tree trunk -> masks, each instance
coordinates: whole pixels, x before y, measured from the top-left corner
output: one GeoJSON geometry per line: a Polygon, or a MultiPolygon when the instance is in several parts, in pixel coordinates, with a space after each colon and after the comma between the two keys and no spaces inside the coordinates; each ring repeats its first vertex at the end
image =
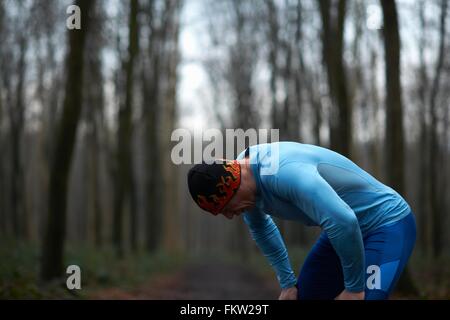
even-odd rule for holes
{"type": "Polygon", "coordinates": [[[347,79],[343,56],[344,38],[344,31],[347,0],[340,0],[338,3],[338,21],[335,35],[336,43],[335,45],[336,51],[334,56],[336,65],[336,80],[335,80],[337,92],[338,116],[339,122],[338,127],[339,127],[338,131],[340,144],[340,149],[341,153],[350,157],[352,140],[352,108],[347,86],[347,79]]]}
{"type": "Polygon", "coordinates": [[[94,118],[94,123],[92,123],[91,133],[89,134],[87,142],[89,146],[88,155],[89,153],[88,178],[88,190],[90,190],[90,206],[89,206],[91,213],[89,216],[93,217],[93,237],[94,243],[97,247],[101,246],[102,242],[102,221],[103,223],[102,214],[102,210],[100,202],[100,196],[99,167],[99,159],[98,155],[99,153],[98,132],[98,128],[94,118]]]}
{"type": "MultiPolygon", "coordinates": [[[[4,159],[0,157],[0,233],[6,235],[7,229],[7,212],[5,204],[7,199],[6,198],[6,190],[5,177],[6,177],[4,169],[4,159]]],[[[4,114],[3,97],[3,77],[0,77],[0,153],[5,155],[5,138],[3,135],[3,118],[4,114]]],[[[5,9],[4,2],[0,1],[0,39],[3,39],[4,31],[4,21],[5,9]]],[[[0,63],[0,73],[1,75],[4,71],[0,63]]],[[[0,59],[4,59],[1,56],[0,59]]]]}
{"type": "Polygon", "coordinates": [[[402,97],[400,79],[400,42],[398,26],[396,3],[390,0],[381,0],[384,19],[384,26],[383,30],[385,51],[385,78],[387,90],[386,99],[386,162],[387,178],[388,184],[401,194],[404,194],[404,150],[403,127],[403,114],[402,97]]]}
{"type": "Polygon", "coordinates": [[[425,48],[426,32],[427,28],[424,11],[425,0],[421,0],[419,9],[420,25],[421,33],[419,43],[419,58],[420,62],[418,96],[419,94],[419,125],[420,129],[419,144],[419,182],[418,191],[419,195],[418,202],[418,237],[419,243],[423,251],[427,253],[429,246],[429,237],[428,226],[430,225],[429,218],[429,197],[430,193],[429,188],[429,167],[428,163],[429,157],[429,143],[428,139],[429,135],[426,119],[428,112],[426,95],[428,87],[428,79],[425,58],[425,48]]]}
{"type": "Polygon", "coordinates": [[[294,58],[297,63],[295,70],[294,80],[295,82],[295,114],[293,118],[293,129],[295,133],[293,137],[294,141],[301,141],[302,137],[301,130],[302,108],[303,100],[302,102],[303,94],[303,81],[304,81],[302,69],[304,65],[303,52],[302,48],[303,44],[303,39],[302,10],[301,0],[297,0],[296,11],[297,12],[296,19],[295,42],[294,58]]]}
{"type": "Polygon", "coordinates": [[[283,130],[280,135],[280,140],[289,140],[287,141],[293,140],[292,135],[293,137],[293,132],[291,124],[292,115],[291,108],[291,97],[290,99],[291,92],[290,88],[292,80],[291,70],[292,68],[292,49],[288,43],[286,46],[286,63],[283,69],[283,76],[285,95],[283,106],[282,120],[281,122],[283,130]]]}
{"type": "MultiPolygon", "coordinates": [[[[4,204],[5,202],[5,187],[4,180],[5,178],[3,164],[3,159],[4,158],[0,157],[0,234],[6,234],[6,221],[5,212],[6,212],[4,204]]],[[[4,149],[3,124],[3,84],[0,78],[0,154],[4,154],[5,150],[4,149]]],[[[2,31],[3,24],[2,26],[3,10],[3,1],[0,4],[0,35],[1,37],[2,31]]],[[[0,67],[0,74],[2,71],[0,67]]]]}
{"type": "Polygon", "coordinates": [[[82,106],[83,57],[86,35],[89,29],[90,18],[88,12],[94,1],[90,0],[79,0],[75,3],[80,7],[82,14],[82,29],[69,31],[69,47],[66,59],[67,71],[67,76],[64,101],[61,120],[58,127],[55,139],[55,146],[51,164],[49,192],[48,222],[43,245],[41,272],[41,276],[42,280],[47,281],[60,277],[63,271],[63,255],[66,225],[66,208],[68,179],[72,157],[76,136],[77,126],[82,106]]]}
{"type": "Polygon", "coordinates": [[[150,109],[146,113],[146,127],[145,129],[148,143],[146,147],[146,159],[148,172],[146,179],[146,191],[147,195],[146,210],[146,247],[149,252],[154,252],[160,246],[161,238],[161,228],[162,224],[161,212],[162,206],[160,201],[161,195],[161,187],[160,189],[161,178],[159,174],[160,170],[160,159],[159,154],[160,146],[158,134],[159,102],[158,93],[159,95],[159,76],[157,76],[159,69],[159,57],[154,57],[155,60],[152,64],[153,76],[151,81],[146,75],[141,76],[144,80],[151,82],[150,89],[144,82],[144,96],[150,109]]]}
{"type": "MultiPolygon", "coordinates": [[[[113,223],[113,240],[116,250],[117,255],[121,257],[124,253],[123,232],[123,223],[124,211],[128,201],[130,212],[130,216],[135,217],[136,212],[131,212],[134,207],[130,204],[134,199],[131,193],[134,182],[132,166],[132,123],[134,64],[135,64],[135,58],[138,52],[138,26],[137,22],[138,6],[138,0],[131,0],[129,18],[129,34],[128,57],[125,68],[126,76],[125,103],[120,106],[118,117],[119,128],[118,133],[117,155],[118,165],[116,175],[115,188],[115,199],[113,223]]],[[[132,228],[136,227],[134,224],[135,219],[132,217],[132,228]]],[[[135,245],[132,240],[131,246],[135,245]]]]}
{"type": "Polygon", "coordinates": [[[145,149],[146,155],[147,172],[145,185],[146,199],[146,226],[145,230],[146,236],[146,248],[148,252],[155,252],[160,246],[162,239],[162,220],[161,185],[162,181],[159,173],[161,169],[160,151],[159,134],[158,136],[159,128],[160,110],[159,106],[160,100],[159,94],[160,94],[161,67],[162,59],[160,50],[161,44],[164,38],[163,30],[159,30],[153,22],[155,8],[152,5],[149,10],[149,17],[151,32],[149,40],[148,56],[150,57],[149,72],[143,71],[141,76],[142,82],[143,96],[147,106],[144,111],[145,125],[145,131],[148,143],[145,149]],[[151,75],[150,78],[147,73],[151,75]]]}
{"type": "MultiPolygon", "coordinates": [[[[384,22],[383,32],[385,52],[385,75],[387,91],[386,100],[386,131],[385,135],[386,143],[386,160],[387,180],[388,184],[401,194],[404,194],[404,150],[403,127],[403,111],[400,78],[400,42],[396,3],[394,0],[381,0],[384,22]]],[[[398,286],[398,290],[403,293],[417,294],[417,290],[415,287],[408,268],[406,267],[400,278],[398,286]]]]}
{"type": "MultiPolygon", "coordinates": [[[[229,70],[231,77],[230,86],[236,101],[234,106],[235,114],[233,120],[233,124],[238,128],[242,128],[244,131],[250,128],[254,128],[258,126],[259,119],[254,111],[253,99],[254,93],[252,83],[253,75],[255,68],[253,53],[255,49],[252,39],[253,35],[248,32],[249,28],[250,19],[248,19],[249,13],[240,1],[236,0],[232,2],[234,16],[233,27],[236,31],[236,41],[230,49],[231,55],[231,63],[229,70]]],[[[250,246],[248,231],[244,224],[238,224],[235,229],[236,249],[237,253],[244,261],[248,258],[250,246]]]]}
{"type": "Polygon", "coordinates": [[[271,103],[271,122],[272,128],[280,128],[280,123],[278,107],[278,103],[276,98],[277,92],[277,88],[276,84],[279,71],[278,70],[278,53],[279,41],[278,36],[279,30],[278,13],[276,5],[273,0],[266,0],[268,14],[269,30],[269,64],[271,72],[270,77],[271,103]]]}
{"type": "Polygon", "coordinates": [[[133,252],[137,250],[138,242],[137,244],[138,235],[137,206],[136,187],[134,175],[133,153],[132,117],[134,89],[134,64],[139,51],[139,26],[138,22],[139,2],[138,0],[132,0],[131,4],[130,21],[129,63],[127,73],[126,98],[126,108],[130,110],[128,115],[130,124],[129,137],[129,146],[128,148],[129,152],[128,167],[130,215],[130,245],[133,252]]]}
{"type": "Polygon", "coordinates": [[[441,9],[439,35],[439,48],[434,79],[431,88],[430,97],[431,133],[429,158],[430,172],[430,195],[432,231],[432,249],[433,257],[436,258],[441,255],[443,246],[442,233],[442,221],[440,203],[439,176],[442,173],[438,170],[439,162],[439,140],[437,106],[437,98],[438,96],[444,63],[446,28],[446,21],[448,0],[441,0],[441,9]]]}
{"type": "MultiPolygon", "coordinates": [[[[164,195],[163,193],[164,205],[163,213],[164,223],[164,232],[165,236],[164,243],[164,250],[171,252],[177,252],[180,248],[180,230],[179,226],[178,207],[179,195],[177,191],[177,167],[172,164],[170,157],[171,144],[166,141],[162,141],[162,171],[164,179],[163,185],[164,195]]],[[[167,57],[166,73],[167,77],[167,85],[165,95],[165,105],[162,116],[162,121],[164,137],[169,137],[175,126],[177,101],[177,66],[180,58],[178,48],[180,21],[180,0],[173,0],[168,26],[171,31],[167,37],[167,41],[173,44],[171,51],[166,53],[167,57]]]]}
{"type": "Polygon", "coordinates": [[[25,233],[24,227],[25,223],[25,209],[24,203],[25,199],[23,191],[24,189],[22,156],[21,155],[21,142],[23,134],[25,109],[24,96],[24,85],[26,69],[26,63],[25,59],[27,48],[27,41],[24,35],[19,35],[19,59],[17,67],[18,78],[15,93],[15,105],[10,105],[9,111],[10,115],[11,131],[11,195],[11,219],[13,227],[13,234],[18,238],[22,238],[25,233]]]}
{"type": "Polygon", "coordinates": [[[332,106],[332,110],[330,118],[330,148],[346,156],[350,155],[352,139],[351,104],[348,92],[346,74],[343,57],[344,37],[344,31],[346,11],[346,0],[339,0],[336,9],[329,0],[318,1],[322,20],[323,31],[322,38],[322,48],[323,60],[327,70],[327,76],[332,106]]]}
{"type": "MultiPolygon", "coordinates": [[[[89,225],[93,227],[89,238],[98,247],[102,245],[103,219],[103,212],[101,202],[100,163],[100,137],[101,123],[103,115],[104,101],[104,94],[103,90],[104,82],[102,71],[101,53],[102,45],[98,38],[103,36],[93,29],[88,39],[87,48],[87,60],[88,71],[85,78],[85,86],[87,93],[86,100],[86,106],[88,109],[86,113],[86,120],[88,129],[86,139],[87,150],[86,154],[87,158],[87,175],[86,184],[88,209],[89,225]]],[[[95,16],[96,28],[102,29],[102,18],[98,12],[98,8],[95,9],[95,16]]]]}
{"type": "MultiPolygon", "coordinates": [[[[4,199],[5,201],[4,194],[5,194],[4,177],[3,158],[0,158],[0,233],[2,234],[6,234],[6,227],[5,221],[6,219],[5,214],[4,199]]],[[[2,105],[2,89],[0,84],[0,147],[0,153],[4,154],[3,127],[1,124],[2,122],[2,112],[3,114],[2,105]]]]}
{"type": "Polygon", "coordinates": [[[373,109],[371,115],[373,126],[373,134],[369,149],[369,156],[371,160],[371,172],[374,176],[378,178],[382,177],[382,167],[381,144],[381,132],[379,120],[379,114],[380,104],[378,90],[378,78],[377,74],[378,66],[378,58],[376,52],[373,50],[371,50],[370,75],[370,99],[372,103],[373,109]]]}

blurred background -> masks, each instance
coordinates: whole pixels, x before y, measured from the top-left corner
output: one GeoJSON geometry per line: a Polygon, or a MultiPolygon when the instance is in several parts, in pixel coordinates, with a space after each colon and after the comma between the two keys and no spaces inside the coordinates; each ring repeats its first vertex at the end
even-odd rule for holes
{"type": "MultiPolygon", "coordinates": [[[[241,219],[231,221],[206,214],[196,207],[187,191],[186,176],[190,164],[174,166],[170,157],[173,146],[172,131],[178,129],[277,128],[281,139],[321,145],[340,152],[404,196],[417,214],[418,236],[415,250],[393,298],[450,299],[449,113],[450,109],[450,12],[448,0],[320,0],[75,0],[0,0],[0,192],[0,298],[169,299],[277,299],[279,292],[275,275],[258,250],[241,219]],[[75,264],[81,268],[81,290],[66,290],[67,266],[75,264]],[[67,7],[74,3],[81,9],[81,31],[66,28],[67,7]]],[[[276,220],[286,242],[296,275],[320,230],[276,220]]]]}

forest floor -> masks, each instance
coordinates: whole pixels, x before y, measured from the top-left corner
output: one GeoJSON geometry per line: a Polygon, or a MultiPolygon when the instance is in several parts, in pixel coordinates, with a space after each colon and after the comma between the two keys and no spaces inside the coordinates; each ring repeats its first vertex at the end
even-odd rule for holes
{"type": "MultiPolygon", "coordinates": [[[[266,268],[258,268],[254,261],[246,263],[217,260],[213,262],[194,262],[181,266],[177,269],[162,273],[155,273],[146,280],[128,287],[117,286],[111,287],[103,287],[91,291],[82,298],[90,299],[139,299],[172,300],[208,300],[212,299],[225,300],[276,300],[280,292],[279,286],[270,269],[266,268]]],[[[450,277],[449,270],[440,264],[434,264],[434,268],[428,267],[416,274],[414,267],[412,270],[417,279],[416,286],[420,293],[416,295],[405,295],[395,290],[390,299],[394,300],[423,299],[449,299],[449,291],[450,277]]]]}
{"type": "Polygon", "coordinates": [[[247,300],[260,299],[277,299],[279,293],[278,284],[258,274],[243,265],[223,263],[203,263],[201,264],[192,264],[183,268],[175,273],[162,275],[152,277],[145,283],[133,289],[113,288],[99,290],[88,295],[88,299],[182,299],[205,300],[213,299],[236,300],[249,299],[247,300]]]}
{"type": "MultiPolygon", "coordinates": [[[[279,287],[272,269],[261,254],[253,254],[242,256],[211,255],[189,256],[182,254],[168,254],[162,251],[151,255],[144,252],[138,252],[118,259],[111,248],[96,249],[90,246],[67,245],[65,265],[79,265],[82,271],[82,289],[69,291],[65,287],[67,275],[63,274],[61,280],[43,285],[39,280],[40,260],[40,252],[35,243],[13,241],[6,238],[0,238],[0,299],[195,299],[278,299],[279,287]]],[[[438,259],[432,259],[417,250],[412,256],[409,266],[418,293],[410,297],[394,292],[390,299],[450,299],[450,256],[447,254],[438,259]]],[[[309,249],[293,247],[289,249],[293,269],[298,271],[309,249]]]]}

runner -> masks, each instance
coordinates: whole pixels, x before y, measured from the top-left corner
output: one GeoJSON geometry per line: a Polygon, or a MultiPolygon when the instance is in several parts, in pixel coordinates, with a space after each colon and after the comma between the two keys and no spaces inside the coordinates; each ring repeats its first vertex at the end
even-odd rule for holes
{"type": "Polygon", "coordinates": [[[212,164],[197,164],[188,172],[188,185],[191,196],[201,208],[215,215],[222,214],[229,219],[242,214],[253,238],[274,269],[282,290],[278,299],[387,299],[392,291],[412,252],[416,236],[415,219],[408,204],[397,192],[377,180],[344,156],[322,147],[292,142],[254,145],[240,154],[236,160],[217,161],[212,164]],[[282,237],[271,216],[275,216],[282,219],[298,221],[309,226],[319,226],[323,232],[307,257],[297,279],[292,269],[282,237]],[[269,174],[263,170],[274,161],[278,161],[278,170],[269,174]]]}

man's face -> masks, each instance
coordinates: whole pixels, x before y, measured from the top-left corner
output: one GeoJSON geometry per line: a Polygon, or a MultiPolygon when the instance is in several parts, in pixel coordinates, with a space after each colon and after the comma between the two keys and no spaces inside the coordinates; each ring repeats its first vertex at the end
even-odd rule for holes
{"type": "Polygon", "coordinates": [[[221,213],[222,214],[227,218],[231,220],[234,216],[238,216],[249,207],[242,200],[242,196],[241,192],[238,191],[231,199],[223,209],[221,213]]]}

